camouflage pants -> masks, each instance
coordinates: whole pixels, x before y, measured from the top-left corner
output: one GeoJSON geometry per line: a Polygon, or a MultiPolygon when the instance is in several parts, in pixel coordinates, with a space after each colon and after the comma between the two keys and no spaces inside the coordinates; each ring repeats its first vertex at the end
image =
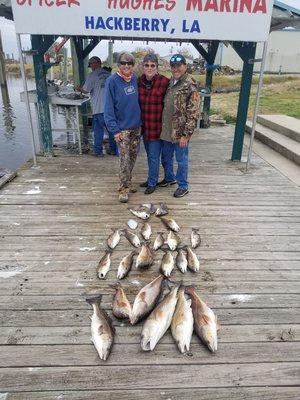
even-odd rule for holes
{"type": "Polygon", "coordinates": [[[123,137],[122,141],[118,143],[120,155],[120,165],[119,176],[120,182],[119,191],[127,191],[128,193],[131,184],[132,172],[137,156],[140,140],[141,135],[140,133],[140,129],[125,130],[121,132],[123,137]]]}

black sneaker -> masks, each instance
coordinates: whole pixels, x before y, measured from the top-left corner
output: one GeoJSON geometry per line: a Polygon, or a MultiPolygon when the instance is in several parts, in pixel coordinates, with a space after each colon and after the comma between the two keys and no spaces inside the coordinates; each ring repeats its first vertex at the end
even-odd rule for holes
{"type": "Polygon", "coordinates": [[[156,186],[161,187],[165,187],[173,185],[177,183],[176,180],[170,181],[166,181],[168,180],[164,179],[156,184],[158,185],[156,186]]]}
{"type": "Polygon", "coordinates": [[[106,152],[106,154],[115,156],[116,155],[116,151],[112,150],[113,149],[108,149],[106,152]]]}
{"type": "Polygon", "coordinates": [[[104,156],[104,154],[102,153],[93,153],[91,154],[94,158],[95,157],[103,158],[104,156]]]}
{"type": "Polygon", "coordinates": [[[177,188],[177,189],[174,193],[174,197],[177,198],[183,197],[184,196],[189,193],[188,189],[177,188]]]}
{"type": "Polygon", "coordinates": [[[143,188],[147,188],[148,186],[148,182],[146,181],[142,183],[139,185],[139,186],[143,188]]]}
{"type": "Polygon", "coordinates": [[[155,186],[148,186],[145,191],[145,192],[143,193],[147,195],[150,194],[154,192],[156,188],[155,186]]]}

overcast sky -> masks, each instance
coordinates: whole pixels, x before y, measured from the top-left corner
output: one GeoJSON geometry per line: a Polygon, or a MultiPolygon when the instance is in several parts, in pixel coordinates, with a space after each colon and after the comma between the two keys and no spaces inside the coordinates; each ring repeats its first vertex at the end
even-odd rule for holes
{"type": "MultiPolygon", "coordinates": [[[[125,41],[122,43],[119,41],[115,41],[114,46],[114,51],[120,51],[125,49],[131,51],[138,47],[150,47],[154,48],[156,52],[163,56],[170,54],[172,46],[172,53],[176,52],[180,48],[179,44],[173,43],[166,43],[168,44],[149,42],[149,43],[125,41]]],[[[2,37],[3,47],[4,52],[10,55],[13,53],[17,59],[17,50],[15,30],[13,21],[9,21],[2,17],[0,17],[0,29],[2,37]]],[[[107,55],[107,41],[102,41],[91,54],[92,55],[98,54],[102,59],[106,59],[107,55]]],[[[300,0],[280,0],[284,3],[296,8],[300,9],[300,0]]],[[[28,35],[22,35],[22,42],[23,48],[30,48],[30,41],[28,35]]],[[[198,56],[198,52],[192,47],[194,46],[183,43],[181,47],[187,47],[194,56],[198,56]]]]}

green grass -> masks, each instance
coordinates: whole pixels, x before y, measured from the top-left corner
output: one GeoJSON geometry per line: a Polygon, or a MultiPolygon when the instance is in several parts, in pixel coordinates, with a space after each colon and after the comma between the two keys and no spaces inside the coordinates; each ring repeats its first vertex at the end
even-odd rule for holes
{"type": "MultiPolygon", "coordinates": [[[[284,81],[270,84],[264,84],[260,99],[259,112],[261,114],[283,114],[300,119],[300,77],[292,80],[288,79],[284,81]]],[[[221,94],[213,94],[211,99],[212,113],[219,114],[228,122],[235,122],[236,118],[238,103],[239,93],[225,93],[221,94]]],[[[248,118],[252,118],[256,96],[257,86],[253,85],[251,94],[248,114],[248,118]]]]}

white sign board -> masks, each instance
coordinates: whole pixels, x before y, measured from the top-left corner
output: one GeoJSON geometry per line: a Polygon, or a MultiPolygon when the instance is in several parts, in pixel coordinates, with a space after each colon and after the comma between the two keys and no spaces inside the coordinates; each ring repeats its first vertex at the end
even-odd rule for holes
{"type": "Polygon", "coordinates": [[[149,40],[157,38],[165,39],[200,40],[247,41],[266,41],[268,36],[273,5],[273,0],[12,0],[13,12],[17,33],[98,36],[102,36],[110,38],[144,38],[149,40]]]}

